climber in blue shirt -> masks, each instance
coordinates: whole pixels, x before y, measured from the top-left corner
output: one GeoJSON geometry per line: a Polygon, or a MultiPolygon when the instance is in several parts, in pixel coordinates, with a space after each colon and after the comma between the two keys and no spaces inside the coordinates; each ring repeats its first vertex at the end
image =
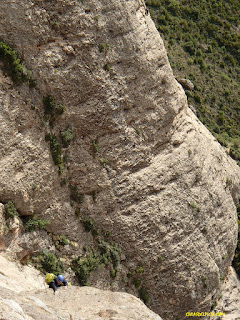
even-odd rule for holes
{"type": "Polygon", "coordinates": [[[53,280],[49,283],[49,288],[51,288],[54,290],[54,294],[55,293],[58,287],[64,286],[68,286],[68,282],[66,281],[62,275],[57,275],[59,276],[55,276],[53,280]]]}

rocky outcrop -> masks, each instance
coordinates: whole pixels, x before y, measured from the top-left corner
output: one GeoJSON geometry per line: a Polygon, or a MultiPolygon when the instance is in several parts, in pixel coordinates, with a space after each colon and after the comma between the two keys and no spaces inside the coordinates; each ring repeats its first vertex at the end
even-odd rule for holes
{"type": "Polygon", "coordinates": [[[49,289],[38,272],[32,268],[21,266],[9,261],[4,257],[0,255],[0,300],[1,304],[0,315],[2,319],[9,320],[43,320],[62,319],[66,320],[87,319],[96,320],[100,319],[105,320],[116,318],[120,320],[129,319],[135,319],[162,320],[159,316],[150,311],[140,300],[135,297],[125,293],[119,293],[101,290],[89,287],[83,287],[83,288],[71,286],[67,288],[59,288],[55,297],[51,288],[49,289]]]}
{"type": "Polygon", "coordinates": [[[238,277],[235,271],[232,267],[230,267],[226,278],[223,283],[221,293],[217,302],[216,300],[216,305],[215,312],[224,313],[224,319],[229,320],[238,320],[240,316],[240,294],[239,296],[240,290],[240,282],[238,277]]]}
{"type": "MultiPolygon", "coordinates": [[[[126,273],[131,274],[140,268],[139,282],[149,295],[149,306],[165,319],[184,318],[187,311],[205,311],[209,310],[231,263],[236,245],[237,224],[235,203],[239,200],[240,169],[235,162],[226,155],[225,151],[188,108],[184,91],[173,76],[162,41],[142,1],[132,0],[124,1],[94,0],[86,1],[64,0],[54,1],[28,0],[19,1],[14,0],[7,4],[0,2],[0,36],[19,52],[28,68],[32,70],[32,77],[37,79],[37,87],[30,90],[26,84],[16,87],[6,75],[0,73],[1,125],[0,202],[12,200],[22,216],[35,213],[51,222],[48,232],[64,234],[78,245],[66,253],[68,261],[76,254],[83,254],[83,244],[94,245],[94,238],[85,231],[75,214],[75,210],[94,219],[101,232],[107,234],[123,248],[121,276],[112,281],[116,289],[127,290],[137,294],[137,290],[126,285],[126,273]],[[45,135],[50,133],[60,139],[61,131],[72,128],[73,136],[70,146],[63,148],[65,172],[58,175],[58,167],[54,164],[45,135]],[[52,121],[44,115],[43,96],[52,95],[57,102],[66,104],[66,112],[52,121]]],[[[18,239],[16,248],[31,249],[32,237],[24,235],[18,239]]],[[[53,245],[46,234],[37,233],[49,249],[53,245]]],[[[93,278],[93,284],[100,286],[111,287],[104,278],[100,281],[93,278]]]]}

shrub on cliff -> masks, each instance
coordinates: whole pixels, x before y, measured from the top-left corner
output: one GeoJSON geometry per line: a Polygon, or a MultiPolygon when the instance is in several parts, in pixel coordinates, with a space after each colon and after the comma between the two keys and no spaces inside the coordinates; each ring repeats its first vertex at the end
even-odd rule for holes
{"type": "Polygon", "coordinates": [[[60,115],[64,113],[66,109],[66,106],[62,104],[57,104],[55,100],[52,95],[48,95],[44,97],[43,98],[43,104],[45,108],[45,114],[48,115],[56,115],[54,116],[60,115]]]}
{"type": "Polygon", "coordinates": [[[50,149],[55,166],[56,164],[59,168],[59,172],[60,174],[63,173],[64,168],[63,159],[62,149],[60,144],[56,136],[51,134],[49,134],[45,136],[45,140],[50,142],[50,149]]]}
{"type": "Polygon", "coordinates": [[[12,218],[16,216],[18,216],[18,214],[17,210],[14,205],[12,201],[8,201],[5,205],[5,210],[7,217],[11,217],[12,218]]]}
{"type": "Polygon", "coordinates": [[[79,257],[74,259],[73,262],[72,268],[76,275],[80,284],[85,286],[88,285],[88,279],[92,271],[93,271],[97,269],[103,264],[102,261],[101,256],[97,254],[92,250],[92,251],[87,254],[85,258],[79,257]]]}
{"type": "Polygon", "coordinates": [[[65,148],[69,146],[73,138],[73,132],[71,128],[67,128],[66,130],[61,131],[61,135],[63,147],[65,147],[65,148]]]}
{"type": "Polygon", "coordinates": [[[88,285],[88,279],[91,273],[101,267],[107,266],[107,265],[111,268],[110,273],[111,278],[115,278],[119,270],[121,250],[117,245],[113,243],[109,243],[99,238],[98,243],[98,252],[92,250],[86,253],[85,257],[80,256],[74,259],[72,263],[72,268],[76,275],[81,285],[88,285]]]}
{"type": "Polygon", "coordinates": [[[0,40],[0,59],[3,63],[3,68],[6,72],[12,79],[14,83],[19,84],[23,82],[28,82],[29,86],[31,87],[35,87],[36,85],[36,80],[31,79],[30,72],[27,68],[23,66],[21,60],[15,50],[14,50],[8,45],[4,42],[0,40]]]}
{"type": "Polygon", "coordinates": [[[58,258],[52,253],[47,250],[43,250],[38,256],[32,257],[32,261],[35,267],[45,273],[47,272],[51,273],[60,274],[62,270],[62,264],[58,258]]]}
{"type": "Polygon", "coordinates": [[[25,225],[25,229],[28,233],[29,232],[36,230],[40,230],[45,229],[45,228],[49,223],[50,222],[44,219],[38,219],[35,215],[33,218],[28,220],[25,225]]]}

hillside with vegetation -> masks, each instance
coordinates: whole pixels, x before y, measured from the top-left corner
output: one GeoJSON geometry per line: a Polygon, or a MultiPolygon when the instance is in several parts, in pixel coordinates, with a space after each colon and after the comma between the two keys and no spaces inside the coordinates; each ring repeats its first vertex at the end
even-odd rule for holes
{"type": "MultiPolygon", "coordinates": [[[[158,30],[164,40],[171,66],[177,79],[185,78],[190,80],[194,85],[194,90],[186,90],[189,105],[195,110],[198,117],[226,149],[230,156],[240,164],[240,89],[239,85],[240,79],[240,2],[237,0],[212,0],[208,1],[204,0],[199,1],[195,0],[147,0],[146,3],[158,30]]],[[[240,236],[239,234],[237,248],[233,264],[238,274],[240,275],[240,236]]],[[[238,204],[238,209],[239,229],[240,227],[240,208],[238,204]]]]}
{"type": "Polygon", "coordinates": [[[175,0],[147,0],[146,3],[158,30],[164,40],[170,62],[174,73],[177,79],[184,78],[191,80],[194,85],[194,90],[186,90],[189,103],[196,111],[198,117],[208,128],[220,143],[227,148],[230,155],[240,164],[240,90],[239,86],[240,76],[240,4],[238,0],[212,0],[208,1],[204,0],[199,1],[195,0],[188,1],[184,0],[179,1],[175,0]]]}

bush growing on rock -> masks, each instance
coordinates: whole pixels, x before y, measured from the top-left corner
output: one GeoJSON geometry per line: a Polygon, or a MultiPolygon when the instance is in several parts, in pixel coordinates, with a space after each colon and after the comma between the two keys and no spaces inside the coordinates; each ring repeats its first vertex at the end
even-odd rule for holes
{"type": "Polygon", "coordinates": [[[32,261],[36,268],[40,270],[45,273],[50,272],[48,273],[60,274],[62,270],[62,264],[56,256],[52,253],[47,250],[43,250],[38,256],[34,257],[32,257],[32,261]]]}
{"type": "Polygon", "coordinates": [[[50,149],[54,163],[59,167],[59,172],[60,174],[63,173],[64,167],[63,160],[62,149],[58,140],[56,136],[51,134],[47,134],[49,135],[46,135],[45,140],[50,142],[50,149]]]}
{"type": "Polygon", "coordinates": [[[21,62],[21,61],[17,53],[8,45],[2,41],[0,41],[0,59],[3,63],[4,67],[4,69],[7,73],[12,79],[14,83],[19,84],[23,82],[29,82],[30,87],[33,87],[35,83],[34,80],[31,79],[30,75],[30,71],[25,68],[21,62]]]}
{"type": "Polygon", "coordinates": [[[139,297],[146,305],[149,301],[149,296],[146,289],[143,287],[142,286],[139,290],[139,297]]]}
{"type": "Polygon", "coordinates": [[[113,243],[109,243],[99,238],[98,246],[99,254],[93,250],[87,252],[85,257],[78,257],[73,260],[72,264],[72,268],[76,275],[81,285],[88,285],[88,279],[91,273],[101,267],[106,266],[110,264],[112,267],[110,273],[111,278],[115,278],[119,270],[121,250],[117,245],[113,243]]]}
{"type": "Polygon", "coordinates": [[[35,215],[33,218],[28,220],[25,225],[25,229],[27,232],[31,232],[35,230],[40,230],[45,229],[45,228],[50,222],[46,220],[42,219],[38,219],[35,215]]]}
{"type": "Polygon", "coordinates": [[[88,285],[88,279],[92,271],[93,271],[97,269],[102,265],[103,265],[102,261],[101,256],[97,254],[92,250],[92,251],[88,253],[86,257],[82,258],[83,257],[79,257],[73,260],[72,268],[76,275],[80,284],[84,286],[88,285]]]}
{"type": "Polygon", "coordinates": [[[96,225],[92,218],[88,217],[84,216],[86,217],[82,217],[81,221],[84,227],[85,231],[90,232],[91,232],[93,236],[99,235],[98,234],[98,232],[96,228],[96,225]]]}
{"type": "Polygon", "coordinates": [[[69,184],[71,185],[69,185],[70,191],[70,199],[75,202],[79,204],[81,204],[83,201],[83,194],[79,193],[78,188],[77,190],[77,186],[69,184]]]}
{"type": "Polygon", "coordinates": [[[43,98],[43,104],[45,108],[45,114],[48,115],[56,115],[54,116],[60,115],[64,113],[66,109],[66,106],[62,104],[57,104],[54,99],[53,96],[49,95],[48,95],[44,97],[43,98]]]}
{"type": "Polygon", "coordinates": [[[61,132],[61,136],[63,145],[64,148],[65,146],[65,148],[69,146],[73,138],[73,132],[71,128],[67,128],[67,129],[61,132]]]}
{"type": "Polygon", "coordinates": [[[12,201],[8,201],[5,205],[5,210],[7,217],[11,217],[12,218],[19,215],[16,208],[15,207],[12,201]]]}

